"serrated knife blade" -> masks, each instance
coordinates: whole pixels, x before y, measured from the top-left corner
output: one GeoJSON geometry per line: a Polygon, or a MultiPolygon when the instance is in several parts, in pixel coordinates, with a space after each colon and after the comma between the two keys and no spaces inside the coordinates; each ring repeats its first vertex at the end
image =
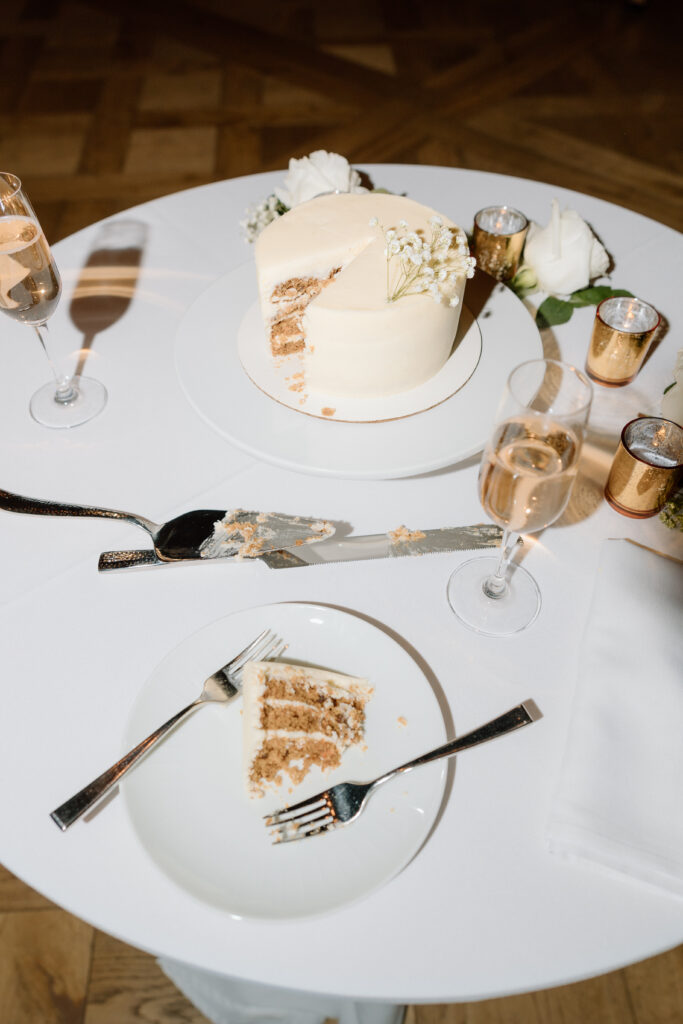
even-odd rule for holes
{"type": "Polygon", "coordinates": [[[259,559],[272,568],[288,568],[337,562],[400,557],[495,547],[500,545],[503,532],[500,527],[490,524],[475,524],[470,526],[450,527],[426,530],[409,530],[403,527],[388,533],[345,537],[341,538],[330,537],[309,548],[294,547],[262,554],[259,559]]]}
{"type": "MultiPolygon", "coordinates": [[[[503,530],[494,524],[475,524],[467,526],[449,527],[420,531],[401,527],[388,533],[328,538],[309,546],[298,546],[258,555],[257,559],[274,569],[300,567],[338,562],[400,557],[488,548],[500,546],[503,530]]],[[[169,564],[157,559],[153,550],[132,551],[103,552],[99,560],[98,569],[102,571],[157,564],[169,564]]],[[[227,562],[233,559],[220,559],[227,562]]],[[[201,559],[205,562],[213,559],[201,559]]]]}

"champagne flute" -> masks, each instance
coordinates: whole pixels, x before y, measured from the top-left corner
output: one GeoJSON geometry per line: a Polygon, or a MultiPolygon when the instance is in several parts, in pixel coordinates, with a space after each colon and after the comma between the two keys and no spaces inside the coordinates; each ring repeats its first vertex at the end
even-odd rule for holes
{"type": "Polygon", "coordinates": [[[533,623],[541,607],[541,595],[534,578],[523,568],[510,562],[521,532],[538,532],[556,520],[567,506],[577,472],[579,457],[592,399],[592,386],[587,377],[572,366],[552,359],[535,359],[521,364],[510,373],[496,418],[494,430],[484,450],[478,480],[480,500],[489,517],[504,529],[500,556],[473,558],[462,564],[450,577],[447,593],[450,606],[459,619],[472,630],[488,636],[505,636],[520,632],[533,623]]]}
{"type": "Polygon", "coordinates": [[[33,418],[42,425],[53,428],[72,427],[88,421],[103,409],[107,399],[106,389],[99,381],[85,377],[70,377],[59,369],[50,354],[46,340],[47,321],[56,309],[61,293],[61,278],[38,220],[18,176],[7,172],[0,172],[0,309],[11,318],[34,328],[53,372],[54,380],[40,388],[32,397],[29,408],[33,418]]]}

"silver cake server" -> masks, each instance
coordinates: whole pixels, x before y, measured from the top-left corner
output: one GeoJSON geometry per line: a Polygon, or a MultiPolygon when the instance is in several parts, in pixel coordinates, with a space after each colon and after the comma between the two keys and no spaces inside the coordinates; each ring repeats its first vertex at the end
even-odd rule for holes
{"type": "MultiPolygon", "coordinates": [[[[256,556],[271,568],[288,568],[335,562],[422,555],[423,554],[496,547],[500,545],[503,531],[494,524],[477,524],[469,526],[451,527],[421,531],[401,527],[387,533],[339,538],[329,537],[310,547],[293,546],[264,553],[256,556]]],[[[162,564],[153,551],[103,551],[97,567],[102,571],[146,565],[162,564]]]]}
{"type": "Polygon", "coordinates": [[[163,524],[157,524],[143,516],[115,510],[82,505],[76,505],[25,497],[0,489],[0,509],[26,514],[54,516],[98,517],[122,520],[139,526],[151,536],[155,550],[145,553],[152,556],[152,562],[173,562],[188,559],[210,559],[232,557],[252,557],[273,550],[316,542],[334,533],[334,527],[325,521],[276,513],[262,513],[238,509],[230,511],[198,510],[187,512],[163,524]]]}

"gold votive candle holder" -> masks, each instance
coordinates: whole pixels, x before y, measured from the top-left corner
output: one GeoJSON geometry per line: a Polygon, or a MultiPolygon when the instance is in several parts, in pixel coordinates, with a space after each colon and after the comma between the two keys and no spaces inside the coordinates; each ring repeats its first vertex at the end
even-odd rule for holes
{"type": "Polygon", "coordinates": [[[603,386],[618,387],[628,384],[634,379],[650,347],[655,333],[661,321],[660,315],[653,306],[636,297],[617,296],[603,300],[597,307],[586,364],[586,371],[593,381],[603,386]]]}
{"type": "Polygon", "coordinates": [[[512,207],[504,206],[490,206],[478,211],[474,219],[473,244],[473,253],[477,261],[478,268],[500,281],[506,281],[514,277],[519,265],[528,228],[528,221],[525,215],[512,207]]]}
{"type": "Polygon", "coordinates": [[[604,493],[607,501],[617,512],[632,518],[648,518],[660,511],[679,479],[683,468],[683,428],[675,422],[659,417],[639,417],[626,424],[622,431],[619,447],[614,458],[604,493]]]}

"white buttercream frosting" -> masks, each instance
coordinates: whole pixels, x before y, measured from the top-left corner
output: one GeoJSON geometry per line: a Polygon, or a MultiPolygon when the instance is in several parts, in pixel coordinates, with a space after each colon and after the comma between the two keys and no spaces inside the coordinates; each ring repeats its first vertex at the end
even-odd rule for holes
{"type": "MultiPolygon", "coordinates": [[[[255,253],[261,309],[267,332],[275,309],[271,299],[274,288],[291,279],[328,278],[334,269],[340,272],[310,301],[303,314],[305,390],[326,394],[360,397],[395,394],[419,386],[439,371],[450,355],[457,328],[466,277],[462,272],[450,290],[455,305],[437,301],[427,293],[407,295],[388,302],[399,263],[396,258],[387,265],[385,231],[406,222],[411,230],[428,239],[437,212],[409,198],[383,193],[324,195],[299,205],[269,225],[256,240],[255,253]]],[[[444,224],[460,233],[455,224],[442,217],[444,224]]]]}

